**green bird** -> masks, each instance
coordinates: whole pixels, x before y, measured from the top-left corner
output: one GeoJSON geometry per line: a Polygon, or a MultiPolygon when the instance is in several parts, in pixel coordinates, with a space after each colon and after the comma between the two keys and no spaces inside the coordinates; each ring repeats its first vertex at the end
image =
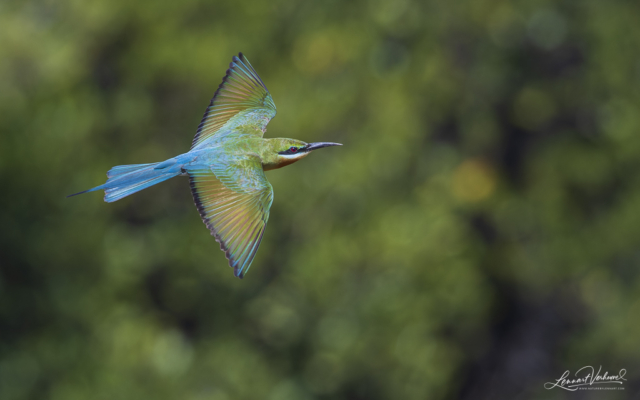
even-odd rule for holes
{"type": "Polygon", "coordinates": [[[264,172],[291,164],[305,157],[313,150],[342,144],[328,142],[306,143],[299,140],[284,138],[263,138],[268,123],[276,114],[276,108],[269,91],[244,55],[240,53],[232,61],[223,79],[203,116],[189,152],[158,163],[114,166],[107,174],[108,179],[105,184],[69,196],[100,190],[105,190],[105,202],[113,202],[151,186],[179,175],[189,176],[194,201],[203,221],[224,251],[236,277],[243,278],[249,268],[262,240],[273,199],[273,189],[264,172]]]}

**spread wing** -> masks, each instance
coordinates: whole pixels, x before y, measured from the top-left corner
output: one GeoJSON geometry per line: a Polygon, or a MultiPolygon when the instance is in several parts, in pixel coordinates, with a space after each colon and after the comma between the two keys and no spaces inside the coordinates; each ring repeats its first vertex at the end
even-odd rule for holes
{"type": "Polygon", "coordinates": [[[232,129],[238,126],[252,126],[264,133],[265,128],[268,123],[276,114],[276,108],[271,96],[263,82],[243,54],[239,52],[239,55],[234,57],[224,78],[206,110],[192,143],[192,149],[214,136],[224,128],[232,129]]]}
{"type": "Polygon", "coordinates": [[[211,167],[189,171],[192,191],[195,203],[205,224],[219,243],[234,271],[235,276],[242,278],[249,268],[260,244],[268,220],[270,207],[273,200],[273,188],[266,178],[259,158],[254,155],[244,155],[230,158],[211,167]]]}

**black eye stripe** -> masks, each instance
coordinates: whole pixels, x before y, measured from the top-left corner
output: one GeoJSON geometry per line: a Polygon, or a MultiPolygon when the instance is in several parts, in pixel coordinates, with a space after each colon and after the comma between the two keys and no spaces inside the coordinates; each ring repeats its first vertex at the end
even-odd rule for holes
{"type": "Polygon", "coordinates": [[[278,154],[285,155],[296,154],[304,150],[304,147],[299,147],[293,146],[288,149],[284,151],[279,152],[278,154]]]}

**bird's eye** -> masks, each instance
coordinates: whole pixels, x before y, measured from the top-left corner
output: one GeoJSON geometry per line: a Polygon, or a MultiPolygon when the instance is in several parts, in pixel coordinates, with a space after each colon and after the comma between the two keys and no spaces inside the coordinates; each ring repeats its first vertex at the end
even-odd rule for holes
{"type": "Polygon", "coordinates": [[[296,153],[298,150],[298,148],[296,147],[290,147],[289,151],[292,153],[296,153]]]}

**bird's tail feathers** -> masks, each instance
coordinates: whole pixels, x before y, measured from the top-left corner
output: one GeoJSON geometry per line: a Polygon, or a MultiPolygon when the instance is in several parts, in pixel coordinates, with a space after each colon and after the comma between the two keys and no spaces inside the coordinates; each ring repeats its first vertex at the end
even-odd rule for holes
{"type": "Polygon", "coordinates": [[[174,168],[168,169],[154,169],[159,163],[154,163],[150,164],[124,165],[114,167],[107,173],[108,179],[106,183],[97,187],[67,196],[68,197],[99,190],[105,190],[104,200],[107,202],[114,202],[132,194],[174,177],[181,173],[174,168]]]}
{"type": "Polygon", "coordinates": [[[123,165],[115,166],[110,169],[107,173],[107,178],[115,178],[121,175],[128,173],[137,171],[145,167],[154,166],[158,163],[151,163],[149,164],[143,164],[123,165]]]}
{"type": "Polygon", "coordinates": [[[142,190],[178,175],[178,174],[161,173],[154,177],[148,178],[149,179],[140,178],[133,180],[129,184],[110,188],[105,188],[105,193],[104,200],[107,202],[114,202],[142,190]]]}

